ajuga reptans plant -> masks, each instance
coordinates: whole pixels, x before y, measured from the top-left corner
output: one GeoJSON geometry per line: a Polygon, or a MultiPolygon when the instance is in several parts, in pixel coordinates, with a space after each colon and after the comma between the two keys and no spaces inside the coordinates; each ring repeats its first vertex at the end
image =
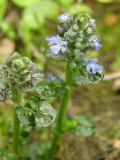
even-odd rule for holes
{"type": "Polygon", "coordinates": [[[50,148],[46,150],[46,154],[45,158],[48,160],[52,160],[57,149],[61,134],[69,131],[69,133],[74,134],[78,136],[91,136],[95,131],[95,127],[93,122],[89,118],[82,116],[76,116],[69,120],[66,115],[67,109],[68,104],[70,100],[72,89],[74,86],[79,85],[97,84],[102,80],[104,75],[104,71],[103,67],[99,65],[96,58],[90,58],[86,56],[88,52],[94,50],[99,50],[102,46],[100,42],[100,39],[97,33],[96,28],[95,20],[91,18],[88,14],[71,15],[67,13],[59,16],[58,19],[61,22],[58,26],[58,34],[46,39],[49,44],[47,53],[47,57],[55,60],[62,61],[66,61],[66,65],[65,82],[57,76],[52,76],[46,77],[38,67],[38,66],[26,57],[23,56],[16,52],[8,57],[6,61],[0,70],[0,101],[12,100],[14,103],[14,108],[13,143],[14,152],[18,157],[19,143],[19,132],[20,124],[39,127],[47,127],[52,125],[54,121],[56,122],[52,127],[53,134],[50,148]],[[56,119],[56,112],[53,108],[49,102],[50,98],[54,99],[58,97],[61,97],[60,107],[56,119]]]}
{"type": "Polygon", "coordinates": [[[94,131],[94,126],[90,120],[84,116],[80,116],[74,117],[71,121],[67,121],[65,116],[71,93],[73,85],[81,85],[96,84],[100,82],[103,78],[104,74],[104,70],[102,66],[100,66],[97,62],[97,58],[91,58],[87,57],[87,53],[88,53],[93,50],[97,50],[98,51],[102,46],[100,42],[100,39],[97,33],[95,20],[91,18],[88,14],[71,15],[68,13],[66,13],[59,16],[58,19],[61,22],[58,26],[58,34],[49,38],[45,39],[49,43],[49,47],[47,53],[47,57],[52,58],[56,60],[66,61],[67,65],[66,69],[66,73],[65,82],[67,86],[68,90],[62,98],[60,106],[55,129],[52,141],[51,148],[48,153],[48,157],[46,157],[50,160],[53,159],[54,154],[57,148],[58,143],[60,136],[63,132],[68,130],[75,133],[76,135],[85,136],[89,136],[93,134],[95,130],[94,131]]]}

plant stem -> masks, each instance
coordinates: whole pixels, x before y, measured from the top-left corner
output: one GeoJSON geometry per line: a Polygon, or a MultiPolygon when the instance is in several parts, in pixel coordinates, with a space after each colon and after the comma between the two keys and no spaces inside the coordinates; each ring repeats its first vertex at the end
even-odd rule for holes
{"type": "Polygon", "coordinates": [[[71,71],[69,66],[69,62],[67,62],[66,74],[65,81],[67,86],[69,87],[67,92],[66,93],[62,98],[59,111],[58,116],[57,122],[55,130],[52,141],[52,145],[49,153],[47,158],[50,160],[52,160],[54,156],[55,152],[57,148],[58,142],[62,133],[63,124],[65,116],[67,109],[67,108],[71,94],[72,78],[71,71]]]}
{"type": "Polygon", "coordinates": [[[16,156],[17,157],[18,157],[19,143],[19,137],[20,133],[19,132],[20,128],[20,124],[19,120],[15,111],[15,108],[20,106],[21,102],[21,93],[17,90],[14,88],[13,89],[13,94],[14,108],[14,112],[13,127],[13,145],[14,153],[16,156]]]}
{"type": "Polygon", "coordinates": [[[13,147],[15,155],[17,156],[18,154],[19,140],[19,134],[20,124],[15,111],[14,112],[14,120],[13,125],[14,123],[13,132],[13,147]]]}

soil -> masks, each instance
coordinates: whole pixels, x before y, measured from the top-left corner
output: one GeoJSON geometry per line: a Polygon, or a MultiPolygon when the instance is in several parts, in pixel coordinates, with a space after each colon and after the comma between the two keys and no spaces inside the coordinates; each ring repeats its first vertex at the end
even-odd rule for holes
{"type": "Polygon", "coordinates": [[[102,81],[101,84],[93,86],[81,87],[81,88],[76,87],[72,100],[71,106],[69,110],[69,115],[72,116],[79,114],[86,115],[90,117],[95,121],[96,125],[96,135],[88,138],[83,138],[75,137],[69,134],[64,135],[59,153],[57,155],[56,160],[120,160],[120,94],[118,91],[117,93],[113,91],[112,86],[113,86],[113,82],[106,82],[102,81]]]}

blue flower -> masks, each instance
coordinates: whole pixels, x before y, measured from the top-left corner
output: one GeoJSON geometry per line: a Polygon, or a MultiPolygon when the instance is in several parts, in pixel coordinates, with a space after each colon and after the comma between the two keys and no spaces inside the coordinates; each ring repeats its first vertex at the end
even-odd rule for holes
{"type": "Polygon", "coordinates": [[[57,36],[53,36],[48,38],[46,38],[46,41],[53,45],[56,44],[58,44],[61,39],[61,36],[60,38],[57,34],[57,36]]]}
{"type": "Polygon", "coordinates": [[[53,76],[48,76],[48,81],[51,81],[49,82],[57,80],[57,77],[53,76]]]}
{"type": "Polygon", "coordinates": [[[101,49],[102,47],[101,42],[100,44],[100,40],[98,36],[95,35],[91,37],[88,39],[88,41],[91,45],[91,46],[97,50],[97,51],[101,49]]]}
{"type": "Polygon", "coordinates": [[[65,22],[70,16],[70,14],[69,13],[65,13],[63,14],[59,16],[58,15],[58,20],[63,21],[61,22],[65,22]]]}
{"type": "Polygon", "coordinates": [[[57,35],[58,36],[54,36],[46,39],[50,44],[50,49],[52,54],[56,55],[61,52],[62,53],[64,53],[66,51],[67,47],[67,42],[62,39],[64,38],[61,38],[61,37],[57,35]]]}
{"type": "Polygon", "coordinates": [[[87,72],[93,72],[91,73],[95,74],[102,69],[102,65],[101,67],[100,65],[95,62],[97,62],[97,58],[89,59],[90,58],[86,59],[88,58],[85,59],[86,67],[87,72]]]}
{"type": "Polygon", "coordinates": [[[94,44],[95,47],[97,51],[101,49],[102,48],[102,44],[98,41],[97,40],[94,44]]]}

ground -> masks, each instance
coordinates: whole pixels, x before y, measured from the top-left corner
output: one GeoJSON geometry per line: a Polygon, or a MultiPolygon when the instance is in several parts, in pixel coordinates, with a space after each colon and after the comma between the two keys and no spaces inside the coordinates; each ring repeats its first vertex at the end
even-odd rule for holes
{"type": "Polygon", "coordinates": [[[94,86],[83,87],[75,89],[74,95],[73,96],[73,100],[71,106],[69,110],[69,116],[73,116],[77,114],[81,114],[89,116],[95,121],[96,125],[96,135],[88,138],[81,138],[72,136],[68,134],[64,136],[63,137],[63,143],[61,148],[57,156],[57,160],[120,160],[120,104],[120,94],[113,91],[112,87],[113,83],[108,81],[106,82],[101,82],[101,84],[94,86]]]}

